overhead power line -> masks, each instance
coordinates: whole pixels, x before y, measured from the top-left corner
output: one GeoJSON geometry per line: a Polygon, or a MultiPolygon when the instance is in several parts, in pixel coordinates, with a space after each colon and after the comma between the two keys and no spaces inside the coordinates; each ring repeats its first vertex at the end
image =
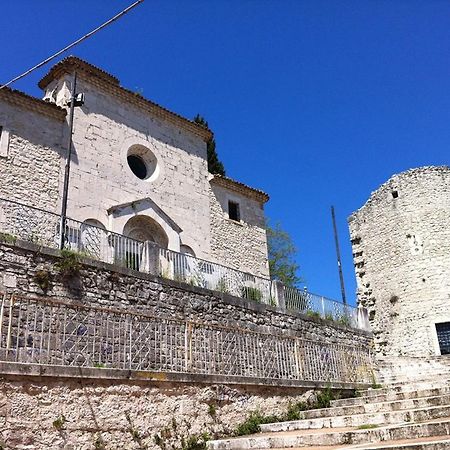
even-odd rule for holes
{"type": "Polygon", "coordinates": [[[51,56],[36,65],[20,75],[14,78],[5,84],[1,85],[0,89],[2,89],[9,86],[18,80],[23,78],[35,70],[43,66],[52,60],[56,58],[65,52],[87,39],[102,29],[114,22],[127,13],[132,9],[144,1],[145,0],[138,0],[101,25],[96,28],[78,39],[51,56]]]}

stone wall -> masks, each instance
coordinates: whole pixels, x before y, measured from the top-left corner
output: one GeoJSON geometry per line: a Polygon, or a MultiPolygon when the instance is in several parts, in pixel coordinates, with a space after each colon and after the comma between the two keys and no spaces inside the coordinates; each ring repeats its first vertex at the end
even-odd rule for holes
{"type": "MultiPolygon", "coordinates": [[[[206,433],[213,437],[224,433],[228,435],[254,411],[260,411],[264,414],[280,414],[287,410],[289,403],[310,398],[311,393],[305,393],[306,389],[271,388],[258,386],[243,386],[235,385],[138,381],[101,379],[101,369],[96,369],[98,378],[64,377],[36,377],[3,375],[0,384],[0,445],[9,449],[47,450],[66,449],[89,450],[94,449],[141,449],[156,450],[164,448],[182,449],[182,439],[206,433]]],[[[58,367],[53,372],[58,374],[58,367]]]]}
{"type": "Polygon", "coordinates": [[[223,263],[232,268],[268,278],[269,272],[267,249],[267,240],[265,228],[265,217],[262,203],[238,193],[229,191],[221,186],[211,183],[210,192],[211,236],[211,252],[214,259],[223,263]],[[237,222],[228,218],[228,200],[237,202],[240,207],[241,220],[237,222]]]}
{"type": "MultiPolygon", "coordinates": [[[[286,379],[268,380],[256,378],[99,368],[68,367],[0,362],[0,407],[1,415],[0,444],[6,448],[49,449],[138,449],[181,448],[182,440],[205,432],[212,436],[230,433],[254,411],[260,411],[264,414],[279,414],[285,412],[291,402],[308,399],[312,389],[323,388],[329,383],[286,379]]],[[[0,292],[13,292],[26,296],[64,299],[70,303],[93,305],[124,311],[137,311],[155,316],[194,320],[210,324],[232,326],[277,334],[295,335],[321,342],[335,342],[343,344],[367,346],[370,341],[370,334],[306,316],[289,314],[272,307],[136,272],[92,260],[84,260],[80,274],[70,279],[63,279],[54,265],[60,260],[59,252],[26,242],[0,243],[0,292]],[[50,271],[50,286],[46,293],[39,287],[35,275],[40,270],[50,271]]],[[[351,383],[331,383],[332,388],[352,389],[358,386],[351,383]]]]}
{"type": "Polygon", "coordinates": [[[0,125],[1,129],[0,146],[0,197],[12,200],[27,202],[27,204],[54,212],[58,210],[59,181],[61,158],[64,148],[62,144],[65,122],[47,116],[33,110],[31,106],[29,110],[6,102],[2,100],[0,104],[0,125]]]}
{"type": "Polygon", "coordinates": [[[317,341],[366,346],[369,344],[371,337],[369,333],[301,314],[288,313],[280,309],[255,302],[169,280],[88,259],[79,276],[68,282],[59,275],[55,265],[59,258],[58,251],[41,248],[32,243],[18,242],[16,244],[0,243],[0,291],[9,291],[27,295],[44,294],[35,279],[36,272],[44,269],[50,272],[50,287],[46,293],[46,297],[72,300],[90,305],[127,309],[148,314],[182,320],[193,320],[215,325],[238,327],[276,334],[289,334],[317,341]]]}
{"type": "Polygon", "coordinates": [[[357,294],[359,303],[368,309],[377,352],[382,355],[398,355],[421,356],[439,354],[435,324],[441,322],[450,322],[450,190],[450,169],[446,167],[424,167],[407,171],[394,176],[373,193],[365,205],[350,216],[349,223],[357,282],[357,294]]]}

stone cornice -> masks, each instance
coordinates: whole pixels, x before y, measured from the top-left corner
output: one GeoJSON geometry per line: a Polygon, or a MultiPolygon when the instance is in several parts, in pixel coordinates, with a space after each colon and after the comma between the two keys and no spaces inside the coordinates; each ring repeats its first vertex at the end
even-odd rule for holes
{"type": "Polygon", "coordinates": [[[66,116],[66,111],[62,108],[59,107],[54,104],[46,102],[38,98],[31,96],[20,91],[8,88],[0,89],[0,99],[12,105],[21,107],[27,110],[30,110],[42,114],[59,121],[64,121],[66,116]]]}
{"type": "Polygon", "coordinates": [[[217,185],[238,193],[262,203],[266,203],[269,199],[269,195],[262,191],[251,187],[242,183],[221,175],[216,174],[210,179],[210,183],[217,185]]]}
{"type": "Polygon", "coordinates": [[[78,74],[97,87],[101,88],[123,101],[134,105],[149,112],[155,116],[182,128],[200,137],[206,142],[211,139],[213,135],[210,130],[167,109],[121,86],[119,80],[115,77],[100,69],[74,56],[69,56],[61,61],[51,68],[48,74],[43,77],[39,83],[39,87],[44,90],[51,81],[59,78],[65,74],[70,74],[76,69],[78,74]]]}

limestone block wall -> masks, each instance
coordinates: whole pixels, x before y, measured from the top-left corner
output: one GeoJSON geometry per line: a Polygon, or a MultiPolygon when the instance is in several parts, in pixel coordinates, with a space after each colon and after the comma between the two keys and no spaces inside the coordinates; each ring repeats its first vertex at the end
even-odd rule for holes
{"type": "Polygon", "coordinates": [[[59,209],[59,186],[61,157],[65,150],[62,145],[65,126],[63,120],[47,116],[33,109],[32,104],[27,108],[12,104],[0,98],[0,197],[12,199],[55,212],[59,209]]]}
{"type": "MultiPolygon", "coordinates": [[[[82,108],[76,108],[74,132],[74,154],[71,172],[68,214],[81,221],[91,218],[98,220],[107,228],[120,233],[124,230],[115,226],[122,223],[107,215],[108,208],[148,197],[183,230],[180,235],[182,243],[192,248],[197,256],[206,259],[210,258],[210,245],[208,175],[206,159],[206,144],[200,137],[156,117],[108,91],[97,79],[79,76],[77,91],[85,93],[86,102],[82,108]],[[141,180],[133,174],[127,163],[127,151],[136,144],[148,148],[155,155],[158,165],[158,175],[155,179],[141,180]]],[[[66,75],[60,83],[62,90],[70,81],[72,76],[66,75]]]]}
{"type": "Polygon", "coordinates": [[[1,426],[0,433],[0,444],[3,448],[39,450],[76,449],[80,450],[103,449],[138,449],[159,450],[163,448],[182,449],[182,439],[186,440],[191,436],[207,433],[212,437],[218,434],[229,434],[253,411],[278,414],[286,411],[290,402],[295,402],[308,398],[302,389],[281,389],[262,387],[227,386],[222,384],[195,384],[119,381],[115,380],[35,377],[20,377],[2,376],[0,383],[1,426]]]}
{"type": "Polygon", "coordinates": [[[236,192],[231,192],[225,188],[211,183],[209,191],[210,195],[211,245],[211,253],[214,260],[238,270],[247,271],[253,274],[268,278],[269,272],[267,249],[267,240],[265,228],[265,219],[263,205],[259,202],[236,192]],[[228,214],[228,200],[239,202],[241,218],[240,222],[229,219],[228,214]]]}
{"type": "Polygon", "coordinates": [[[349,224],[357,282],[358,303],[368,309],[377,352],[381,355],[398,355],[421,356],[439,354],[435,323],[450,322],[450,167],[422,167],[395,175],[373,193],[365,205],[349,217],[349,224]]]}

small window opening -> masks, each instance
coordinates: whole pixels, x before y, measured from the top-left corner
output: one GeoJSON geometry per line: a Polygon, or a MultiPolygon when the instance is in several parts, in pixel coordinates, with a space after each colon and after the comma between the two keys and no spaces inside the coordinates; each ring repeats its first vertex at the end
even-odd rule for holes
{"type": "Polygon", "coordinates": [[[392,190],[392,197],[395,198],[393,199],[398,198],[398,191],[394,190],[393,192],[392,190]]]}
{"type": "Polygon", "coordinates": [[[235,202],[231,201],[229,201],[228,204],[228,208],[229,218],[236,221],[240,221],[240,213],[239,204],[235,202]]]}
{"type": "Polygon", "coordinates": [[[127,161],[129,166],[132,171],[138,178],[142,179],[146,179],[147,175],[147,167],[144,161],[140,156],[134,155],[130,155],[127,157],[127,161]]]}
{"type": "Polygon", "coordinates": [[[437,323],[435,324],[441,355],[449,355],[450,353],[450,322],[445,322],[447,323],[437,323]]]}

